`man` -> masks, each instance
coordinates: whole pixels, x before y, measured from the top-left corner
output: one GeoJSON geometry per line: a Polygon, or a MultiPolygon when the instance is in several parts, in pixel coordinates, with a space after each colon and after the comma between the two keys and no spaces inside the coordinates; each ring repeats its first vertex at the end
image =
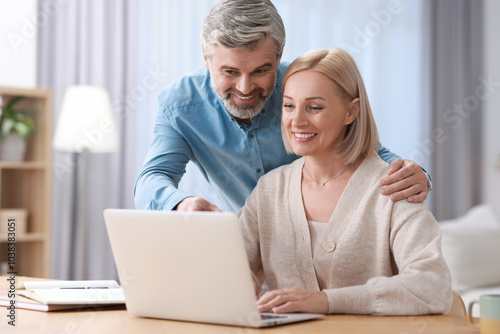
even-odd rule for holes
{"type": "MultiPolygon", "coordinates": [[[[191,160],[197,165],[227,210],[235,212],[240,209],[262,175],[276,167],[293,162],[298,156],[286,154],[280,133],[282,96],[281,79],[289,63],[280,63],[285,41],[285,30],[282,20],[273,4],[267,0],[222,0],[217,3],[206,18],[201,31],[206,69],[201,69],[178,80],[165,89],[159,96],[159,110],[156,118],[153,141],[136,184],[135,193],[136,207],[140,209],[196,211],[220,211],[217,206],[204,199],[177,189],[178,184],[185,171],[186,164],[191,160]]],[[[382,194],[391,196],[392,200],[407,199],[414,202],[422,202],[427,196],[430,184],[424,171],[413,161],[397,159],[396,155],[381,146],[379,152],[380,157],[390,164],[387,178],[381,179],[382,194]]]]}

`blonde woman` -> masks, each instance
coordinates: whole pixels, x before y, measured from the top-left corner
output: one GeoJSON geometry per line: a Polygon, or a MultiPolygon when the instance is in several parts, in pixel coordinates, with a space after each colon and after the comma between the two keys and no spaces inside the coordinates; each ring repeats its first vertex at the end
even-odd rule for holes
{"type": "Polygon", "coordinates": [[[258,300],[259,309],[264,312],[354,313],[358,314],[403,315],[446,313],[451,306],[452,294],[450,274],[440,250],[441,237],[439,227],[424,203],[394,202],[381,194],[379,181],[387,171],[387,164],[377,156],[378,136],[364,84],[355,63],[348,53],[341,49],[309,51],[295,60],[286,71],[283,80],[282,134],[287,150],[303,157],[288,165],[280,167],[263,176],[239,213],[252,272],[258,290],[265,281],[268,290],[258,300]]]}

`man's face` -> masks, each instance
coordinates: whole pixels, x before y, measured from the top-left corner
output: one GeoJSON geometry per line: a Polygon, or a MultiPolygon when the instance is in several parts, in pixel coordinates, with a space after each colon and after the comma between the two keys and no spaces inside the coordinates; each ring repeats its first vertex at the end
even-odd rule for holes
{"type": "Polygon", "coordinates": [[[274,41],[269,37],[260,48],[250,52],[244,49],[231,49],[216,45],[213,54],[208,60],[205,55],[205,63],[207,68],[210,72],[212,84],[217,94],[227,109],[236,119],[241,120],[249,119],[257,115],[274,89],[279,61],[276,56],[274,41]]]}

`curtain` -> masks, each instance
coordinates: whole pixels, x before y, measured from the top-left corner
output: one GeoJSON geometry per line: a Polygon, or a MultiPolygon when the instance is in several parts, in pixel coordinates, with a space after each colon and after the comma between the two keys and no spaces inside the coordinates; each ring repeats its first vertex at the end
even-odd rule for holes
{"type": "Polygon", "coordinates": [[[81,181],[82,159],[77,155],[75,161],[71,154],[54,152],[53,172],[53,187],[52,264],[51,277],[62,279],[94,279],[117,278],[104,224],[102,212],[106,208],[114,207],[133,208],[132,192],[135,176],[134,164],[136,160],[134,149],[135,135],[133,131],[135,112],[128,102],[133,101],[135,91],[133,67],[135,52],[135,29],[133,9],[134,2],[126,0],[100,1],[58,1],[40,0],[38,4],[39,16],[46,18],[39,27],[38,35],[37,80],[39,86],[52,88],[54,92],[54,123],[56,123],[65,89],[73,84],[87,84],[105,87],[109,91],[120,134],[121,148],[118,153],[89,155],[88,210],[88,241],[84,248],[81,242],[81,235],[84,224],[81,220],[81,181]],[[84,251],[88,262],[87,275],[83,275],[84,251]]]}
{"type": "Polygon", "coordinates": [[[488,73],[483,73],[482,64],[483,55],[482,30],[482,1],[454,0],[429,1],[429,14],[433,31],[432,40],[432,63],[433,71],[432,90],[433,130],[427,141],[427,151],[433,155],[432,171],[434,188],[432,192],[432,199],[434,203],[434,215],[438,220],[451,219],[463,214],[471,207],[481,202],[482,142],[482,102],[491,95],[488,73]]]}

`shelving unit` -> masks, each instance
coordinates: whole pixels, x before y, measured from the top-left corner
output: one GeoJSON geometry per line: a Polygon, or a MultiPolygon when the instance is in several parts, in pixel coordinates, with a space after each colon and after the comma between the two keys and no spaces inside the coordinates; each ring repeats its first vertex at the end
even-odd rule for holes
{"type": "MultiPolygon", "coordinates": [[[[52,112],[53,108],[52,91],[44,89],[25,89],[0,86],[0,94],[4,105],[12,98],[16,96],[23,96],[28,97],[15,106],[20,109],[29,109],[38,111],[33,117],[35,122],[35,131],[28,141],[26,151],[25,160],[21,162],[0,161],[0,209],[22,208],[28,211],[28,222],[27,233],[16,233],[16,256],[15,263],[17,275],[48,278],[50,267],[50,242],[52,183],[51,179],[52,153],[51,143],[52,131],[52,112]]],[[[0,234],[0,263],[7,263],[7,234],[0,234]]],[[[7,224],[3,220],[0,224],[7,224]]]]}

